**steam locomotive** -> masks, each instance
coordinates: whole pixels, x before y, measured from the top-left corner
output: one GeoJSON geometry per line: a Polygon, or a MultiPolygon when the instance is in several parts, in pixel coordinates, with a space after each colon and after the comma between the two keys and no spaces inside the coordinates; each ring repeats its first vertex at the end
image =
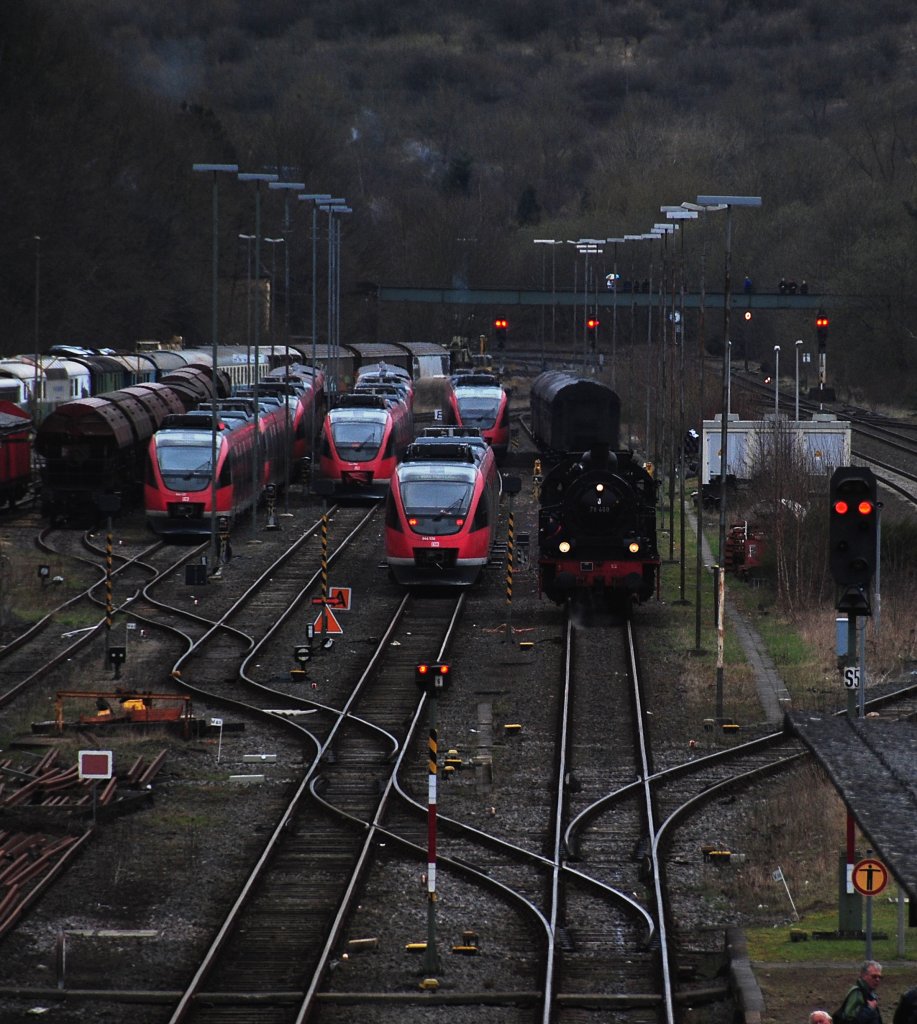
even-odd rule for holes
{"type": "Polygon", "coordinates": [[[539,583],[541,592],[557,604],[575,597],[602,597],[625,609],[650,598],[657,588],[660,560],[656,537],[656,481],[632,451],[619,449],[620,400],[614,391],[598,382],[552,371],[540,375],[533,384],[531,399],[533,431],[551,465],[540,487],[538,528],[539,540],[539,583]]]}

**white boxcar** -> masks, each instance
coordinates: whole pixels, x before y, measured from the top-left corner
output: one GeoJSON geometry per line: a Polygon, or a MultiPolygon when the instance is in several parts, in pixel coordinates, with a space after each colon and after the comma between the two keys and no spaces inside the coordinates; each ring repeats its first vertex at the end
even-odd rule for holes
{"type": "MultiPolygon", "coordinates": [[[[811,420],[793,421],[782,415],[778,418],[776,428],[781,434],[792,432],[800,459],[806,465],[811,466],[813,476],[830,475],[836,467],[849,465],[851,453],[851,430],[849,420],[839,420],[831,414],[818,413],[811,420]]],[[[770,416],[762,420],[739,420],[738,414],[730,414],[727,424],[727,447],[726,468],[727,476],[743,482],[751,479],[756,466],[762,462],[773,443],[775,427],[774,417],[770,416]]],[[[722,463],[722,420],[718,417],[711,421],[704,421],[702,435],[701,484],[706,485],[720,476],[722,463]]]]}

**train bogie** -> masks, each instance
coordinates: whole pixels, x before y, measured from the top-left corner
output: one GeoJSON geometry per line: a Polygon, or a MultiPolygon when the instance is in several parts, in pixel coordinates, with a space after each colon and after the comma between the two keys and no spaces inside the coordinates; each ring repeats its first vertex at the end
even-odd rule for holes
{"type": "Polygon", "coordinates": [[[475,582],[490,558],[496,535],[501,482],[492,449],[480,438],[464,437],[460,436],[422,437],[410,446],[393,479],[386,505],[385,530],[386,558],[393,580],[407,586],[466,586],[475,582]]]}

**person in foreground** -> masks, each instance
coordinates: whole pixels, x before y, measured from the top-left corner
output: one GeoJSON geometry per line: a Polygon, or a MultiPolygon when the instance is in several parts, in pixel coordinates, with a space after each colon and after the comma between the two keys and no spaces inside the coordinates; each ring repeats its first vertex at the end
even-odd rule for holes
{"type": "Polygon", "coordinates": [[[873,960],[866,960],[861,967],[858,980],[848,991],[840,1008],[834,1015],[834,1024],[883,1024],[879,1006],[877,989],[882,977],[882,965],[873,960]]]}

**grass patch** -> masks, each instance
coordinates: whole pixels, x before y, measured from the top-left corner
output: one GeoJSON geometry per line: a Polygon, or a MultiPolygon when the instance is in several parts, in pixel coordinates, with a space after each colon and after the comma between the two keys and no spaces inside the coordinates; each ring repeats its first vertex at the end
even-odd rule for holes
{"type": "MultiPolygon", "coordinates": [[[[813,938],[814,933],[834,932],[838,925],[838,912],[834,909],[813,912],[802,915],[799,921],[791,924],[757,928],[746,928],[745,932],[751,960],[781,963],[844,961],[855,964],[864,958],[864,940],[859,938],[822,940],[813,938]],[[791,930],[800,931],[807,936],[807,941],[791,941],[791,930]]],[[[873,898],[873,958],[880,962],[898,959],[897,924],[898,913],[897,904],[888,901],[897,898],[897,888],[892,884],[882,897],[873,898]],[[876,938],[880,934],[885,934],[887,938],[876,938]]],[[[905,960],[917,961],[917,930],[905,928],[905,960]]],[[[865,905],[862,917],[865,926],[865,905]]]]}

